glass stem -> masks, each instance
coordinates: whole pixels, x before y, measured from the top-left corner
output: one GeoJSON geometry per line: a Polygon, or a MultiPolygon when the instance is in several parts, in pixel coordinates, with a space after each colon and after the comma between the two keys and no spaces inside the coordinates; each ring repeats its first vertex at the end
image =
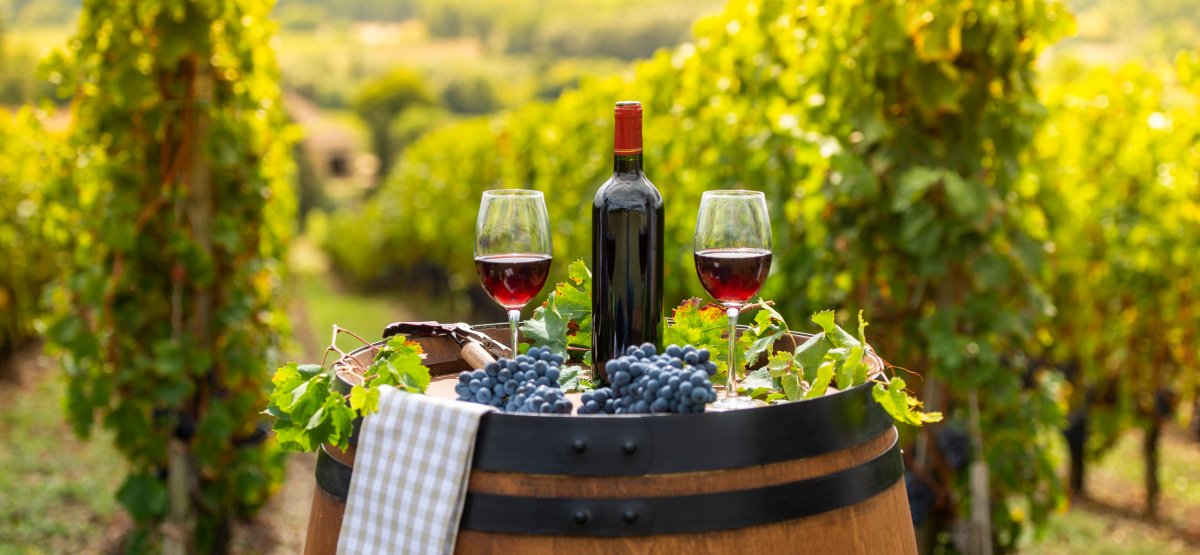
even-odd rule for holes
{"type": "Polygon", "coordinates": [[[728,364],[726,391],[726,398],[738,398],[736,374],[737,368],[736,330],[739,313],[739,309],[735,308],[728,308],[727,313],[729,325],[729,331],[728,335],[729,339],[728,364]]]}
{"type": "Polygon", "coordinates": [[[518,326],[520,315],[521,314],[519,309],[510,309],[508,313],[511,335],[511,358],[515,358],[518,354],[518,326]]]}

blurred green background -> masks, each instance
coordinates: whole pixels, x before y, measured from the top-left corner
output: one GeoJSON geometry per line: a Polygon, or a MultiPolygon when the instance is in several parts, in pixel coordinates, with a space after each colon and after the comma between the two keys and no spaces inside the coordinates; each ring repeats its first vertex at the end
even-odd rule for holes
{"type": "MultiPolygon", "coordinates": [[[[269,302],[290,322],[283,358],[314,361],[324,352],[333,323],[373,338],[394,320],[501,321],[504,315],[476,285],[470,251],[478,193],[494,187],[531,187],[546,191],[555,233],[556,280],[572,258],[589,258],[587,203],[610,168],[612,101],[636,97],[646,104],[647,171],[668,200],[668,244],[688,245],[700,191],[743,186],[768,192],[775,229],[775,263],[766,290],[796,329],[816,309],[865,310],[875,347],[893,363],[926,376],[917,393],[948,416],[947,424],[905,434],[914,444],[908,488],[926,552],[963,553],[972,506],[965,438],[979,437],[990,474],[988,501],[996,551],[1025,553],[1192,553],[1200,551],[1200,286],[1192,275],[1200,248],[1200,13],[1193,0],[956,1],[534,0],[280,0],[260,26],[270,32],[283,110],[296,134],[287,194],[295,197],[280,295],[269,302]]],[[[103,137],[104,129],[78,130],[73,104],[82,101],[47,56],[73,49],[80,14],[107,4],[65,0],[0,0],[0,257],[0,418],[0,553],[118,552],[138,548],[129,535],[137,525],[116,500],[127,468],[107,427],[85,442],[72,435],[60,349],[42,350],[43,338],[72,306],[63,296],[83,270],[66,245],[80,230],[63,223],[71,205],[52,184],[81,162],[80,135],[103,137]]],[[[294,454],[264,510],[230,530],[233,552],[298,553],[302,544],[312,483],[312,459],[294,454]]],[[[687,248],[669,249],[667,305],[704,293],[692,275],[687,248]]]]}

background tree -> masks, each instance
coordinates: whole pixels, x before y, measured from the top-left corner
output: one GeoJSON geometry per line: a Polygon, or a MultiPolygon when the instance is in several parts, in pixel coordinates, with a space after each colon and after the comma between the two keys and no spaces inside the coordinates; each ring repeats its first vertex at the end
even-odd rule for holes
{"type": "Polygon", "coordinates": [[[48,211],[55,209],[47,203],[42,185],[57,177],[63,166],[64,151],[61,142],[44,130],[38,118],[39,112],[28,108],[11,115],[0,109],[0,251],[6,260],[0,268],[0,366],[4,365],[9,355],[25,340],[35,336],[34,319],[41,314],[41,290],[59,271],[56,247],[62,235],[46,225],[49,219],[48,211]]]}
{"type": "Polygon", "coordinates": [[[56,295],[61,312],[48,334],[61,349],[69,393],[65,404],[78,433],[86,435],[97,420],[111,430],[131,469],[117,495],[139,526],[129,548],[142,552],[161,542],[164,553],[220,552],[230,537],[229,519],[248,514],[263,503],[282,476],[280,453],[256,417],[267,399],[264,387],[286,319],[279,311],[282,249],[293,224],[294,197],[289,187],[291,134],[282,115],[268,16],[274,2],[263,0],[86,2],[70,50],[54,55],[50,78],[72,97],[71,172],[54,194],[64,208],[57,228],[70,231],[72,268],[56,295]]]}
{"type": "Polygon", "coordinates": [[[405,69],[396,69],[381,77],[365,84],[354,101],[354,110],[361,117],[368,127],[374,152],[379,162],[378,175],[384,176],[388,175],[399,147],[393,140],[390,130],[393,121],[409,107],[429,104],[432,98],[426,87],[424,78],[416,72],[405,69]]]}

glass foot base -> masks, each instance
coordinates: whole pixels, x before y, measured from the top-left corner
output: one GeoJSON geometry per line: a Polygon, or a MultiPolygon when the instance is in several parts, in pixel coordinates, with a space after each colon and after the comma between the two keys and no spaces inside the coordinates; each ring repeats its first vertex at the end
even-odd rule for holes
{"type": "Polygon", "coordinates": [[[765,402],[755,400],[749,397],[726,397],[718,400],[706,408],[706,411],[712,411],[716,412],[746,409],[767,406],[765,402]]]}

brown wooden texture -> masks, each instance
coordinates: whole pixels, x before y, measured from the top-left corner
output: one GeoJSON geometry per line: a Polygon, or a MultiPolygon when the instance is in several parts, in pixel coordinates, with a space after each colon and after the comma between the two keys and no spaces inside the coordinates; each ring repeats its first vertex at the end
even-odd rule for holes
{"type": "Polygon", "coordinates": [[[556,554],[595,555],[679,553],[708,554],[760,553],[787,554],[800,553],[823,554],[917,555],[903,480],[898,482],[889,489],[863,503],[814,516],[766,525],[717,532],[636,537],[562,537],[497,534],[466,530],[460,531],[455,552],[460,554],[531,555],[556,554]]]}
{"type": "Polygon", "coordinates": [[[678,496],[742,490],[789,483],[826,475],[868,462],[891,448],[897,434],[894,428],[884,434],[853,448],[809,458],[752,467],[712,471],[625,477],[537,475],[471,470],[468,490],[472,492],[531,497],[604,498],[678,496]]]}
{"type": "Polygon", "coordinates": [[[319,487],[315,487],[304,550],[304,555],[332,555],[336,553],[345,506],[344,502],[329,494],[319,487]]]}
{"type": "MultiPolygon", "coordinates": [[[[781,553],[856,553],[913,555],[917,554],[903,480],[863,503],[806,518],[727,531],[625,538],[527,536],[460,530],[456,553],[506,554],[519,553],[531,555],[565,553],[579,554],[728,553],[744,552],[781,553]]],[[[895,429],[853,448],[816,457],[754,467],[707,472],[633,477],[576,477],[501,473],[472,470],[468,490],[474,492],[541,497],[583,497],[670,496],[748,489],[816,477],[861,464],[888,450],[898,434],[895,429]]],[[[309,527],[305,555],[335,554],[344,505],[317,487],[309,527]]],[[[344,454],[332,448],[326,451],[344,463],[353,465],[354,449],[344,454]]]]}

